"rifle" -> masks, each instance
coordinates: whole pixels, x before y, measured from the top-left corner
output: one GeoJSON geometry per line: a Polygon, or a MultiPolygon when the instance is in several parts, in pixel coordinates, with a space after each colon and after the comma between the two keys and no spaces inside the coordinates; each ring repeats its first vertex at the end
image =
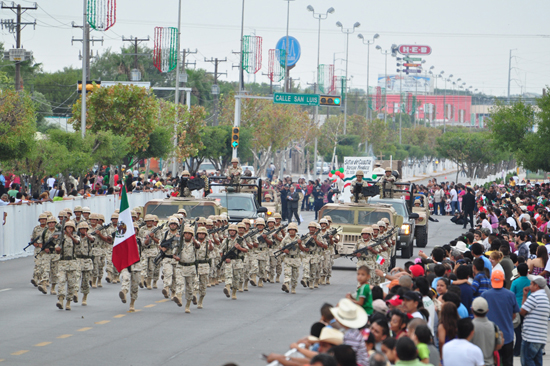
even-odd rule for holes
{"type": "Polygon", "coordinates": [[[330,230],[322,236],[323,239],[327,239],[331,236],[333,236],[337,234],[340,229],[341,228],[334,228],[330,230]]]}
{"type": "MultiPolygon", "coordinates": [[[[315,245],[317,244],[313,243],[315,236],[322,230],[318,229],[317,229],[315,233],[312,235],[310,237],[305,244],[304,247],[315,247],[315,245]]],[[[307,233],[306,236],[308,235],[307,233]]]]}
{"type": "Polygon", "coordinates": [[[208,234],[210,234],[210,235],[218,232],[221,231],[225,230],[228,226],[223,226],[221,227],[213,228],[209,230],[208,229],[208,234]]]}
{"type": "Polygon", "coordinates": [[[90,235],[95,235],[99,233],[101,231],[108,228],[108,227],[112,226],[112,222],[110,223],[101,225],[101,226],[93,231],[90,235]]]}
{"type": "Polygon", "coordinates": [[[286,224],[281,226],[280,226],[275,233],[275,235],[279,234],[282,230],[286,229],[289,225],[289,223],[286,224]]]}
{"type": "Polygon", "coordinates": [[[254,230],[250,230],[249,233],[248,233],[241,237],[237,237],[237,242],[241,245],[245,238],[246,240],[247,238],[257,234],[259,231],[259,229],[252,229],[254,230]]]}
{"type": "Polygon", "coordinates": [[[359,197],[359,193],[362,193],[363,185],[362,183],[358,182],[356,182],[354,186],[354,193],[355,203],[358,203],[359,197]]]}
{"type": "MultiPolygon", "coordinates": [[[[173,241],[178,237],[174,236],[171,238],[161,242],[160,245],[161,248],[165,248],[168,250],[172,249],[173,241]]],[[[155,265],[158,265],[166,256],[165,251],[159,250],[159,252],[153,261],[155,265]]]]}
{"type": "Polygon", "coordinates": [[[387,233],[387,234],[382,237],[377,238],[375,239],[373,244],[368,245],[362,248],[356,250],[350,254],[346,254],[342,256],[346,257],[350,257],[350,260],[358,254],[364,255],[368,255],[368,250],[373,247],[379,245],[385,241],[392,236],[396,229],[394,226],[394,228],[387,233]]]}
{"type": "Polygon", "coordinates": [[[37,242],[40,237],[40,235],[38,236],[34,239],[29,242],[27,246],[22,250],[25,251],[26,251],[27,248],[33,245],[37,242]]]}
{"type": "Polygon", "coordinates": [[[264,240],[263,234],[267,235],[271,235],[272,234],[278,230],[277,228],[273,228],[273,229],[265,233],[260,233],[260,235],[258,237],[258,241],[264,243],[266,243],[265,238],[264,240]]]}
{"type": "Polygon", "coordinates": [[[55,240],[57,240],[52,237],[56,236],[60,236],[61,242],[60,240],[61,244],[64,237],[63,231],[64,233],[66,219],[63,219],[63,220],[61,224],[61,231],[52,233],[52,236],[48,242],[42,244],[42,247],[41,247],[39,252],[35,255],[35,259],[41,253],[47,249],[54,249],[55,245],[55,240]]]}
{"type": "Polygon", "coordinates": [[[227,259],[236,259],[238,254],[238,250],[235,245],[233,247],[223,254],[220,261],[217,265],[216,267],[219,269],[220,269],[222,265],[226,260],[227,259]]]}
{"type": "MultiPolygon", "coordinates": [[[[298,239],[286,245],[280,249],[275,252],[274,253],[275,258],[285,253],[283,252],[286,250],[290,250],[294,248],[298,242],[298,239]]],[[[306,236],[307,235],[302,235],[299,240],[303,240],[306,236]]]]}
{"type": "MultiPolygon", "coordinates": [[[[165,225],[165,223],[161,224],[163,225],[157,226],[151,230],[151,232],[147,235],[154,234],[157,232],[157,231],[162,229],[165,225]]],[[[150,245],[146,245],[146,248],[150,247],[151,243],[148,244],[150,245]]]]}

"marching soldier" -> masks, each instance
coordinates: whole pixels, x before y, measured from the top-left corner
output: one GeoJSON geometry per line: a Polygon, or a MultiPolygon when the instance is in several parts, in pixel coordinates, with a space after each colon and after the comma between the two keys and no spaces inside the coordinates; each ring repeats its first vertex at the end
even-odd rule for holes
{"type": "Polygon", "coordinates": [[[77,226],[82,220],[83,219],[82,214],[82,207],[80,206],[75,206],[74,209],[75,218],[74,221],[77,226]]]}
{"type": "MultiPolygon", "coordinates": [[[[141,261],[137,262],[129,267],[122,269],[120,273],[121,283],[121,291],[119,292],[119,296],[123,304],[127,302],[126,296],[129,290],[131,291],[131,299],[129,308],[129,312],[135,312],[135,302],[138,296],[138,284],[141,279],[141,261]]],[[[140,259],[141,257],[141,239],[139,236],[139,228],[136,226],[134,226],[135,233],[137,237],[138,245],[140,249],[140,259]]]]}
{"type": "Polygon", "coordinates": [[[42,274],[38,288],[38,290],[44,294],[47,294],[47,290],[51,281],[52,286],[51,290],[51,294],[57,294],[55,291],[55,285],[57,282],[57,273],[51,273],[54,268],[52,262],[59,257],[54,253],[53,246],[48,244],[55,243],[55,239],[58,239],[60,233],[56,231],[56,220],[54,216],[49,216],[46,221],[47,229],[43,231],[37,242],[40,249],[44,248],[37,256],[42,270],[42,274]],[[48,245],[52,249],[46,248],[48,245]]]}
{"type": "Polygon", "coordinates": [[[327,247],[324,243],[319,233],[320,231],[316,222],[310,222],[308,226],[309,232],[302,241],[302,245],[306,245],[306,249],[302,255],[303,261],[303,276],[301,282],[302,286],[306,287],[309,285],[310,289],[318,288],[318,278],[320,254],[319,248],[326,249],[327,247]],[[305,244],[309,242],[309,246],[305,244]]]}
{"type": "Polygon", "coordinates": [[[31,242],[34,241],[34,253],[35,257],[34,264],[33,274],[31,282],[36,288],[41,277],[42,270],[41,266],[41,262],[37,255],[40,250],[39,246],[38,241],[44,230],[46,230],[46,223],[48,216],[43,213],[39,215],[39,225],[35,226],[31,235],[31,242]]]}
{"type": "MultiPolygon", "coordinates": [[[[209,272],[208,280],[206,283],[206,287],[217,285],[217,279],[215,275],[215,271],[211,267],[217,268],[211,263],[218,257],[218,253],[217,249],[221,241],[218,233],[213,233],[211,234],[208,232],[218,227],[214,224],[217,216],[211,215],[206,221],[207,234],[205,239],[212,244],[212,250],[208,250],[208,258],[206,258],[209,268],[210,274],[209,272]]],[[[198,280],[196,285],[198,286],[198,280]]]]}
{"type": "Polygon", "coordinates": [[[245,255],[248,250],[244,240],[238,240],[244,235],[245,225],[240,223],[236,225],[230,225],[228,229],[229,237],[225,239],[222,245],[223,254],[227,253],[232,250],[236,251],[236,255],[232,256],[235,258],[227,258],[225,261],[225,286],[223,291],[226,296],[230,298],[230,289],[231,291],[231,298],[237,300],[236,293],[242,283],[245,255]]]}
{"type": "Polygon", "coordinates": [[[385,175],[379,180],[378,184],[380,187],[381,193],[380,191],[380,196],[383,198],[393,198],[394,192],[394,185],[396,180],[394,176],[392,175],[392,171],[390,167],[385,168],[385,175]]]}
{"type": "MultiPolygon", "coordinates": [[[[277,263],[275,269],[276,267],[276,279],[275,283],[279,283],[280,281],[279,279],[282,273],[282,268],[283,258],[279,255],[276,259],[277,263]]],[[[282,248],[281,243],[282,241],[286,235],[285,229],[281,230],[277,236],[274,236],[274,238],[280,248],[281,246],[282,248]]],[[[276,222],[275,227],[278,228],[282,226],[282,217],[280,213],[275,213],[273,216],[276,222]]]]}
{"type": "Polygon", "coordinates": [[[184,232],[184,240],[179,243],[174,253],[174,259],[178,262],[176,266],[176,293],[172,300],[179,306],[182,307],[182,299],[184,289],[186,301],[185,312],[190,314],[190,304],[193,299],[194,281],[197,273],[195,265],[196,259],[195,250],[200,248],[200,244],[197,243],[193,237],[194,231],[189,227],[185,227],[184,232]]]}
{"type": "Polygon", "coordinates": [[[89,224],[90,224],[90,220],[91,210],[89,207],[82,207],[82,217],[84,217],[80,220],[84,220],[89,224]]]}
{"type": "MultiPolygon", "coordinates": [[[[388,256],[390,260],[386,263],[385,264],[384,262],[386,271],[387,273],[387,269],[391,266],[391,260],[392,256],[393,248],[396,244],[396,233],[393,234],[395,235],[393,235],[387,239],[388,251],[388,256]]],[[[392,227],[389,223],[389,219],[384,217],[381,221],[385,224],[385,231],[383,232],[388,232],[393,229],[392,228],[392,227]]]]}
{"type": "Polygon", "coordinates": [[[256,235],[256,242],[257,246],[256,251],[256,258],[258,270],[258,287],[263,287],[264,280],[267,283],[267,275],[266,268],[269,257],[268,251],[273,242],[269,236],[265,234],[265,222],[263,218],[258,218],[256,221],[256,228],[261,231],[256,235]]]}
{"type": "Polygon", "coordinates": [[[153,233],[155,220],[153,215],[149,214],[145,216],[144,221],[146,225],[140,229],[139,236],[141,239],[143,247],[142,258],[142,276],[145,280],[145,285],[147,289],[152,290],[152,281],[154,280],[157,269],[153,261],[158,253],[158,246],[160,243],[162,234],[159,229],[153,233]]]}
{"type": "Polygon", "coordinates": [[[137,217],[136,221],[137,225],[140,228],[144,226],[142,225],[146,223],[145,222],[143,218],[140,218],[141,212],[142,211],[138,208],[135,208],[134,211],[137,217]]]}
{"type": "Polygon", "coordinates": [[[320,236],[324,238],[327,248],[322,250],[320,254],[319,268],[320,274],[320,280],[319,284],[325,285],[328,277],[329,269],[331,265],[331,250],[334,246],[333,241],[333,236],[328,234],[328,227],[329,229],[328,221],[325,217],[319,221],[321,228],[320,236]],[[327,236],[327,238],[323,237],[327,236]]]}
{"type": "MultiPolygon", "coordinates": [[[[375,261],[375,268],[382,270],[384,269],[384,265],[389,259],[387,255],[388,246],[386,241],[382,241],[376,248],[379,253],[374,257],[375,261]]],[[[381,230],[378,223],[372,224],[373,232],[373,241],[382,236],[379,234],[381,230]]],[[[382,282],[379,276],[373,275],[375,276],[378,281],[378,284],[382,282]]],[[[374,274],[374,270],[373,273],[374,274]]]]}
{"type": "Polygon", "coordinates": [[[55,248],[56,253],[60,256],[58,266],[58,274],[59,288],[58,301],[56,305],[59,309],[63,309],[63,302],[66,297],[65,310],[71,310],[70,304],[72,299],[76,303],[78,300],[78,281],[77,283],[78,274],[77,273],[79,269],[76,257],[76,247],[79,242],[79,238],[73,235],[76,228],[73,221],[68,221],[65,225],[65,233],[63,233],[63,238],[59,240],[55,248]]]}
{"type": "MultiPolygon", "coordinates": [[[[363,266],[367,266],[372,273],[374,273],[376,262],[373,255],[377,255],[377,251],[370,245],[374,244],[371,239],[373,232],[372,227],[367,226],[362,229],[361,234],[361,238],[357,242],[354,251],[366,247],[370,246],[367,250],[372,254],[357,253],[358,260],[356,266],[357,269],[363,266]]],[[[371,286],[375,285],[374,281],[371,278],[370,283],[371,286]]]]}
{"type": "Polygon", "coordinates": [[[106,241],[105,250],[107,262],[106,269],[107,273],[106,282],[115,284],[119,282],[119,273],[115,267],[112,262],[112,255],[114,240],[117,229],[119,214],[114,212],[111,216],[111,223],[109,227],[105,229],[105,233],[109,240],[106,241]]]}
{"type": "MultiPolygon", "coordinates": [[[[278,259],[274,255],[275,251],[279,249],[279,244],[282,239],[282,236],[278,237],[275,233],[270,235],[268,243],[268,253],[267,270],[266,268],[268,279],[269,282],[274,283],[275,281],[276,268],[278,263],[278,259]]],[[[276,223],[275,218],[271,217],[267,219],[267,230],[269,231],[275,228],[276,223]]],[[[279,282],[279,278],[277,276],[277,283],[279,282]]],[[[277,234],[280,235],[280,233],[277,234]]]]}
{"type": "Polygon", "coordinates": [[[296,294],[296,288],[298,280],[300,265],[300,253],[309,251],[309,249],[302,246],[303,243],[297,235],[298,227],[296,223],[290,223],[288,227],[288,233],[281,242],[281,249],[286,245],[296,241],[296,245],[289,249],[284,249],[284,262],[285,266],[284,271],[284,282],[281,289],[288,294],[290,289],[292,294],[296,294]]]}
{"type": "Polygon", "coordinates": [[[160,246],[160,250],[164,252],[166,256],[162,259],[163,285],[162,293],[166,299],[173,298],[176,293],[176,268],[177,262],[173,256],[175,250],[179,244],[180,235],[178,230],[179,224],[178,218],[171,217],[168,221],[168,227],[163,234],[161,244],[170,241],[172,244],[167,247],[160,246]]]}
{"type": "Polygon", "coordinates": [[[87,297],[90,291],[90,281],[92,280],[93,262],[93,243],[96,239],[94,237],[88,234],[89,226],[84,220],[77,225],[77,234],[79,237],[79,243],[76,247],[75,253],[78,262],[80,283],[80,291],[83,295],[81,306],[87,306],[87,297]]]}
{"type": "MultiPolygon", "coordinates": [[[[196,244],[198,243],[199,247],[195,251],[196,261],[197,267],[198,283],[195,284],[195,288],[199,295],[197,307],[199,309],[203,309],[203,301],[206,294],[206,290],[209,279],[210,270],[209,259],[210,255],[214,250],[214,246],[211,239],[208,236],[208,232],[207,228],[202,227],[198,229],[197,234],[196,244]]],[[[207,227],[208,225],[208,219],[207,221],[207,227]]]]}
{"type": "MultiPolygon", "coordinates": [[[[337,234],[332,237],[330,242],[327,241],[329,255],[327,255],[328,260],[326,264],[327,266],[327,272],[326,270],[327,275],[325,283],[326,285],[330,285],[330,278],[332,274],[332,269],[334,261],[334,257],[336,253],[336,246],[340,240],[340,236],[341,235],[337,234]]],[[[324,216],[328,223],[327,230],[331,228],[332,222],[331,216],[324,216]]]]}
{"type": "Polygon", "coordinates": [[[368,187],[368,185],[367,181],[363,180],[364,174],[363,170],[358,170],[356,173],[356,177],[351,183],[350,188],[351,186],[351,190],[350,192],[352,193],[351,200],[352,202],[356,202],[366,203],[366,200],[362,192],[363,187],[368,187]]]}
{"type": "MultiPolygon", "coordinates": [[[[242,282],[239,288],[239,292],[248,291],[248,281],[253,286],[257,286],[255,277],[257,272],[257,263],[255,249],[255,244],[252,237],[247,237],[249,238],[244,239],[241,245],[246,247],[248,250],[244,253],[243,268],[242,282]]],[[[242,237],[249,233],[250,227],[250,222],[248,219],[244,219],[241,223],[237,225],[238,231],[238,236],[242,237]]]]}
{"type": "Polygon", "coordinates": [[[102,287],[101,280],[103,276],[105,263],[105,249],[106,245],[104,244],[110,237],[106,235],[102,226],[100,223],[101,215],[94,213],[89,215],[90,221],[90,227],[91,235],[95,237],[95,240],[93,246],[93,262],[94,266],[92,274],[92,288],[102,287]]]}

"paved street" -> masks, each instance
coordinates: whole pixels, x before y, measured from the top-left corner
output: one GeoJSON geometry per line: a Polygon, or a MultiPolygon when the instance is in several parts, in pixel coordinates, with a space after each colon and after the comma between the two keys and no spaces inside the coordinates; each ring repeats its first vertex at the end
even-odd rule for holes
{"type": "MultiPolygon", "coordinates": [[[[325,301],[335,305],[346,293],[355,290],[355,275],[353,271],[335,271],[331,284],[312,291],[299,286],[297,295],[283,294],[279,284],[268,284],[263,288],[252,287],[249,292],[239,293],[237,302],[223,296],[221,285],[208,289],[204,309],[198,310],[192,305],[192,314],[187,314],[173,302],[164,299],[160,290],[140,290],[135,313],[127,313],[128,304],[122,304],[118,297],[119,285],[105,284],[103,288],[91,290],[87,308],[75,303],[72,311],[59,310],[55,307],[56,297],[39,293],[29,282],[32,271],[32,257],[0,262],[0,361],[7,365],[107,365],[111,364],[130,365],[221,365],[232,361],[241,366],[266,364],[260,359],[260,353],[285,352],[291,342],[308,333],[311,324],[319,319],[319,308],[325,301]]],[[[461,233],[461,229],[444,218],[440,223],[430,223],[428,251],[435,245],[444,244],[461,233]]],[[[302,232],[313,217],[312,212],[303,212],[304,223],[300,227],[302,232]]],[[[347,259],[339,259],[336,264],[352,266],[352,262],[347,259]]],[[[398,266],[405,262],[398,258],[398,266]]]]}

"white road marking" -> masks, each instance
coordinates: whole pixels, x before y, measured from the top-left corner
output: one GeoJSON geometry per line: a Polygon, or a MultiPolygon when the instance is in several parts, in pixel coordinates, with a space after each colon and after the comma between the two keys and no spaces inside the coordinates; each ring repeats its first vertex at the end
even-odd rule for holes
{"type": "Polygon", "coordinates": [[[11,290],[11,288],[8,288],[4,289],[0,289],[0,292],[2,292],[11,290]]]}

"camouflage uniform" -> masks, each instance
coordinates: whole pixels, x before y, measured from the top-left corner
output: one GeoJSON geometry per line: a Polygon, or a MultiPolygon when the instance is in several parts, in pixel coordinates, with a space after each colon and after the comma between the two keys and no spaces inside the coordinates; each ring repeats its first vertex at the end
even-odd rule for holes
{"type": "MultiPolygon", "coordinates": [[[[318,246],[312,238],[309,248],[308,246],[309,252],[302,252],[303,274],[303,278],[301,283],[305,287],[308,283],[310,289],[318,287],[319,272],[319,268],[320,256],[322,248],[318,246]]],[[[319,233],[312,235],[309,232],[303,240],[302,238],[302,245],[304,246],[307,241],[314,236],[316,240],[322,243],[324,242],[319,233]]],[[[317,225],[315,222],[311,222],[308,227],[313,226],[317,229],[317,225]]]]}
{"type": "MultiPolygon", "coordinates": [[[[168,227],[161,235],[161,243],[165,241],[172,240],[172,247],[167,249],[165,252],[165,256],[162,260],[163,286],[162,292],[166,299],[170,297],[169,291],[171,291],[172,298],[176,292],[176,285],[177,281],[176,276],[176,271],[177,261],[172,257],[176,249],[179,244],[180,239],[180,235],[178,230],[172,231],[168,227]]],[[[169,224],[171,224],[173,219],[170,219],[169,224]]]]}
{"type": "MultiPolygon", "coordinates": [[[[103,276],[104,266],[104,262],[105,254],[103,241],[98,235],[93,233],[97,230],[101,228],[100,224],[95,226],[90,226],[89,231],[91,236],[92,236],[96,239],[93,243],[92,256],[93,256],[92,287],[96,287],[95,285],[95,281],[103,276]]],[[[100,229],[99,232],[103,232],[100,229]]]]}
{"type": "MultiPolygon", "coordinates": [[[[300,254],[301,252],[297,244],[293,248],[289,250],[289,254],[284,254],[284,278],[283,291],[287,292],[289,284],[293,293],[295,293],[295,289],[297,285],[299,275],[300,263],[300,254]]],[[[281,248],[290,243],[301,238],[296,234],[293,238],[288,233],[281,242],[281,248]]],[[[297,226],[295,230],[297,231],[297,226]]],[[[291,227],[289,224],[289,228],[291,227]]]]}
{"type": "MultiPolygon", "coordinates": [[[[41,269],[41,276],[38,289],[45,294],[49,285],[52,284],[52,291],[55,291],[54,288],[57,281],[57,263],[59,259],[59,255],[54,252],[53,246],[50,250],[50,254],[43,251],[38,255],[39,265],[41,269]]],[[[54,236],[58,236],[60,234],[55,229],[47,229],[43,231],[37,243],[42,246],[52,240],[55,242],[58,238],[54,239],[54,236]]]]}
{"type": "MultiPolygon", "coordinates": [[[[242,280],[244,253],[239,251],[237,257],[238,258],[231,259],[231,263],[225,263],[225,287],[229,286],[233,290],[237,290],[242,280]]],[[[223,252],[225,253],[235,246],[239,242],[237,241],[238,235],[233,239],[229,237],[225,239],[222,245],[223,252]]],[[[240,246],[244,245],[244,243],[240,246]]]]}
{"type": "MultiPolygon", "coordinates": [[[[257,261],[256,256],[256,249],[254,246],[255,240],[255,236],[244,239],[242,246],[249,250],[245,254],[244,252],[243,269],[242,282],[244,286],[239,287],[239,291],[248,291],[248,284],[249,280],[253,286],[256,286],[255,278],[258,271],[257,261]]],[[[248,234],[246,231],[244,235],[248,234]]]]}
{"type": "MultiPolygon", "coordinates": [[[[106,236],[110,236],[112,239],[112,243],[104,242],[104,249],[106,257],[107,262],[106,266],[106,270],[108,274],[107,278],[111,280],[112,283],[117,283],[119,275],[119,273],[115,267],[112,262],[112,256],[113,248],[115,237],[117,231],[117,227],[115,224],[111,224],[111,226],[105,229],[104,232],[106,236]]],[[[113,214],[111,218],[118,218],[118,214],[113,214]]]]}
{"type": "MultiPolygon", "coordinates": [[[[272,267],[275,268],[271,270],[271,272],[276,271],[276,282],[279,283],[279,279],[282,273],[283,273],[282,268],[283,260],[285,259],[281,256],[276,257],[278,258],[274,258],[276,263],[277,264],[272,267]]],[[[276,243],[274,246],[273,252],[277,250],[283,246],[281,244],[286,234],[285,230],[281,230],[278,235],[279,236],[274,236],[276,243]],[[278,237],[282,239],[279,240],[278,237]]],[[[277,213],[274,215],[276,219],[281,217],[281,215],[277,213]]],[[[280,223],[276,223],[275,227],[278,228],[283,224],[280,223]]]]}
{"type": "MultiPolygon", "coordinates": [[[[392,175],[388,176],[384,175],[379,181],[377,184],[380,186],[380,196],[383,198],[393,198],[394,194],[394,185],[396,181],[396,178],[392,175]]],[[[391,172],[391,170],[392,169],[386,168],[385,172],[391,172]]]]}
{"type": "MultiPolygon", "coordinates": [[[[266,274],[268,277],[270,282],[274,282],[276,278],[276,282],[279,283],[279,276],[276,277],[276,273],[277,266],[281,264],[281,259],[274,256],[274,254],[280,247],[280,241],[277,237],[280,233],[276,234],[274,233],[269,236],[269,238],[272,242],[272,245],[268,249],[268,254],[267,252],[268,259],[266,264],[267,266],[266,270],[266,274]]],[[[268,224],[271,220],[275,221],[274,219],[268,219],[268,224]]],[[[270,230],[269,228],[266,230],[270,230]]]]}
{"type": "Polygon", "coordinates": [[[145,242],[147,238],[155,228],[155,226],[149,228],[145,226],[140,229],[139,233],[139,237],[141,238],[143,248],[142,251],[141,263],[142,267],[142,272],[141,274],[143,278],[146,278],[147,284],[147,288],[150,289],[151,287],[151,281],[156,281],[157,278],[158,280],[160,267],[154,264],[153,260],[157,255],[159,251],[159,245],[162,238],[162,234],[161,230],[157,229],[153,236],[159,241],[158,245],[151,237],[147,245],[145,242]]]}
{"type": "MultiPolygon", "coordinates": [[[[351,187],[350,191],[352,194],[351,198],[351,202],[355,202],[355,193],[354,195],[356,184],[360,184],[364,187],[368,187],[368,182],[364,180],[361,180],[361,182],[358,182],[357,179],[353,179],[350,186],[351,187]]],[[[366,203],[366,199],[363,195],[361,190],[358,194],[358,202],[362,203],[366,203]]]]}
{"type": "MultiPolygon", "coordinates": [[[[119,295],[123,303],[127,302],[126,301],[126,295],[129,291],[131,293],[131,297],[130,312],[134,311],[134,304],[138,297],[139,284],[141,277],[141,261],[138,262],[120,271],[121,289],[119,295]]],[[[138,238],[140,242],[142,238],[138,238]]],[[[140,251],[140,259],[141,257],[141,249],[140,251]]],[[[133,229],[136,230],[137,226],[133,229]]]]}
{"type": "MultiPolygon", "coordinates": [[[[177,304],[180,306],[185,285],[185,297],[188,304],[192,301],[193,297],[194,283],[195,277],[197,273],[195,265],[196,258],[195,251],[195,239],[193,238],[189,241],[183,240],[181,244],[177,246],[174,254],[178,256],[180,260],[176,265],[176,297],[180,302],[177,304]]],[[[185,228],[185,230],[193,230],[185,228]]]]}
{"type": "Polygon", "coordinates": [[[242,169],[239,165],[235,168],[231,165],[227,170],[227,175],[230,179],[231,180],[231,184],[235,185],[239,185],[240,184],[240,180],[242,173],[242,169]]]}
{"type": "MultiPolygon", "coordinates": [[[[268,254],[269,249],[267,243],[263,237],[262,234],[266,232],[264,224],[264,229],[256,235],[255,240],[258,244],[258,248],[256,248],[256,257],[258,272],[258,286],[263,288],[263,282],[267,280],[267,274],[266,270],[267,262],[269,258],[269,252],[268,254]]],[[[262,219],[257,219],[256,225],[264,223],[262,219]]]]}
{"type": "MultiPolygon", "coordinates": [[[[369,268],[371,276],[369,283],[372,286],[376,285],[378,281],[373,278],[379,277],[375,275],[374,271],[376,267],[376,262],[375,258],[370,251],[368,255],[362,254],[358,259],[356,266],[357,269],[361,267],[361,266],[365,266],[369,268]]],[[[373,240],[365,240],[361,237],[357,242],[354,250],[357,250],[373,244],[373,240]]],[[[372,233],[372,228],[371,231],[372,233]]]]}
{"type": "MultiPolygon", "coordinates": [[[[55,248],[60,250],[58,266],[58,280],[59,286],[58,291],[58,307],[62,308],[59,305],[66,297],[67,301],[66,309],[70,310],[71,295],[76,298],[78,290],[79,265],[76,256],[76,247],[80,239],[76,236],[77,243],[74,243],[72,239],[65,233],[63,239],[58,241],[55,248]]],[[[75,228],[73,221],[68,221],[65,227],[71,226],[75,228]]],[[[73,232],[73,237],[76,235],[73,232]]]]}
{"type": "MultiPolygon", "coordinates": [[[[79,238],[79,245],[76,246],[76,256],[79,264],[80,272],[79,276],[80,278],[80,292],[85,295],[89,294],[90,290],[90,282],[92,278],[93,264],[92,256],[93,250],[93,244],[88,237],[80,235],[78,232],[79,238]]],[[[76,227],[78,228],[82,227],[86,228],[88,227],[87,223],[83,222],[76,227]]]]}
{"type": "MultiPolygon", "coordinates": [[[[214,252],[209,250],[209,246],[211,242],[207,235],[202,241],[198,239],[194,241],[201,246],[195,249],[195,252],[197,267],[198,282],[195,283],[195,290],[199,295],[199,308],[202,308],[202,302],[206,294],[206,290],[209,279],[210,270],[209,257],[211,252],[214,252]]],[[[206,228],[202,228],[198,230],[198,233],[207,232],[206,228]]]]}

